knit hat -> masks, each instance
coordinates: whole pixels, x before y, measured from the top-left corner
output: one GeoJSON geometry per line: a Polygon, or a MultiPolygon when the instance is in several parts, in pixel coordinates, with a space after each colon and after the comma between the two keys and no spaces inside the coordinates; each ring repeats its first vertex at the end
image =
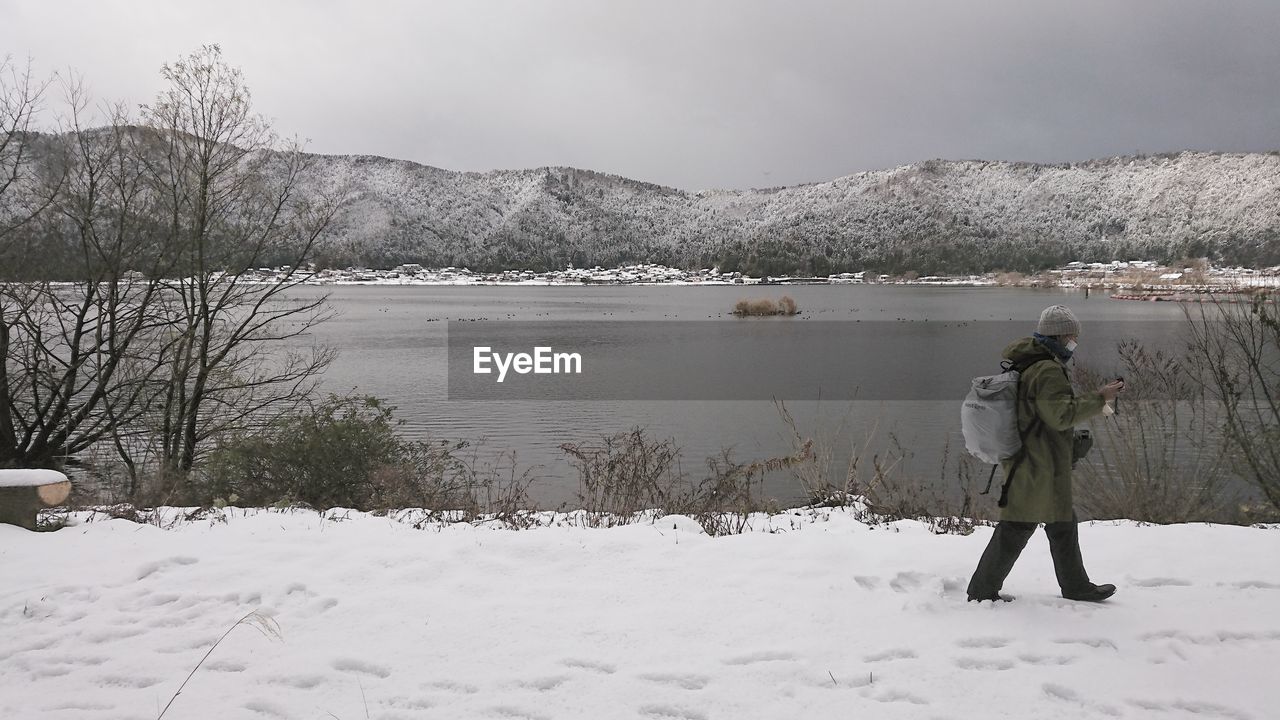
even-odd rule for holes
{"type": "Polygon", "coordinates": [[[1068,307],[1061,305],[1056,305],[1045,308],[1041,313],[1037,327],[1036,332],[1044,336],[1079,335],[1081,328],[1079,321],[1068,307]]]}

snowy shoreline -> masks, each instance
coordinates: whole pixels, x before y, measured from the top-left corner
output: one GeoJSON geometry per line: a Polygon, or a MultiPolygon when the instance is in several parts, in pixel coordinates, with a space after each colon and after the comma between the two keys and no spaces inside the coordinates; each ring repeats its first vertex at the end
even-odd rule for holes
{"type": "Polygon", "coordinates": [[[654,264],[629,265],[612,268],[569,269],[544,272],[515,270],[487,273],[457,267],[427,268],[412,263],[384,271],[350,267],[342,270],[292,270],[288,268],[260,268],[242,277],[244,281],[271,284],[285,281],[310,285],[513,286],[589,286],[593,285],[684,286],[741,286],[875,284],[978,287],[1038,287],[1179,290],[1186,292],[1227,291],[1280,286],[1280,267],[1261,270],[1211,267],[1175,269],[1163,267],[1149,260],[1106,263],[1073,263],[1032,276],[1009,273],[950,276],[891,275],[847,272],[822,276],[774,276],[752,277],[738,272],[722,273],[717,269],[687,270],[654,264]]]}
{"type": "MultiPolygon", "coordinates": [[[[514,286],[519,287],[658,286],[665,287],[837,285],[886,285],[976,287],[1012,287],[1109,290],[1131,290],[1160,293],[1245,293],[1261,289],[1280,288],[1280,266],[1265,269],[1204,267],[1175,269],[1160,266],[1150,260],[1106,263],[1074,263],[1029,276],[1018,273],[988,273],[979,275],[933,276],[872,274],[848,272],[814,277],[784,275],[753,277],[738,272],[722,273],[717,269],[686,270],[655,264],[630,265],[613,268],[568,269],[545,272],[510,270],[498,272],[479,272],[457,267],[425,268],[419,265],[403,265],[387,270],[357,268],[333,269],[256,268],[234,277],[215,273],[214,281],[230,278],[248,285],[369,286],[514,286]]],[[[125,281],[146,281],[141,273],[126,273],[125,281]]],[[[76,286],[77,282],[59,281],[51,285],[76,286]]]]}

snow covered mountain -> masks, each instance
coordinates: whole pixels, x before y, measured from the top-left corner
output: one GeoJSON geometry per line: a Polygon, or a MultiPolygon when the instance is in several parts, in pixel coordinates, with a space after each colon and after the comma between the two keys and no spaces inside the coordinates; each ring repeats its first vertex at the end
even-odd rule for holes
{"type": "Polygon", "coordinates": [[[918,271],[922,273],[1036,269],[1071,260],[1210,258],[1253,266],[1280,264],[1280,153],[1224,154],[1185,152],[1167,155],[1123,157],[1060,165],[1001,162],[935,160],[795,187],[690,192],[564,166],[512,171],[457,172],[381,157],[312,155],[315,187],[347,187],[352,200],[322,250],[320,261],[333,265],[360,264],[387,267],[403,262],[490,270],[517,267],[536,269],[646,261],[684,267],[718,266],[726,271],[823,273],[842,270],[918,271]]]}

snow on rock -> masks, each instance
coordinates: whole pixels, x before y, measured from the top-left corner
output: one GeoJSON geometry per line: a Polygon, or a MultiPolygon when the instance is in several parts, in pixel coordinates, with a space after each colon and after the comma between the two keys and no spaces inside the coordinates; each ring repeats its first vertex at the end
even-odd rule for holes
{"type": "Polygon", "coordinates": [[[991,532],[983,527],[970,536],[933,535],[916,522],[871,528],[836,510],[756,518],[750,533],[716,538],[682,516],[608,529],[588,529],[567,523],[522,531],[422,522],[423,513],[380,518],[363,514],[227,510],[170,528],[78,515],[69,527],[47,534],[0,526],[0,718],[154,718],[213,644],[231,628],[165,715],[176,718],[759,718],[1029,718],[1164,717],[1271,718],[1280,699],[1272,674],[1280,642],[1280,533],[1273,529],[1095,523],[1080,528],[1086,562],[1095,581],[1119,584],[1119,593],[1105,605],[1070,602],[1058,597],[1044,535],[1036,534],[1005,587],[1019,598],[1011,604],[965,603],[964,585],[991,532]],[[255,611],[278,626],[280,638],[236,621],[255,611]]]}
{"type": "Polygon", "coordinates": [[[0,487],[34,487],[64,482],[69,480],[64,474],[58,471],[46,469],[0,469],[0,487]]]}

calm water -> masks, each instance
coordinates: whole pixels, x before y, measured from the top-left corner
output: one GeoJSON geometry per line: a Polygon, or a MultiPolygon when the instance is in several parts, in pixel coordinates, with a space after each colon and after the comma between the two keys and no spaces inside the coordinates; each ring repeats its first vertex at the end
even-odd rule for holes
{"type": "MultiPolygon", "coordinates": [[[[489,451],[513,450],[520,466],[536,466],[533,499],[550,506],[574,499],[575,479],[559,447],[564,442],[587,442],[640,425],[656,437],[673,438],[682,449],[682,468],[692,474],[706,469],[705,457],[733,447],[735,460],[746,461],[786,454],[791,447],[788,430],[769,401],[449,401],[447,393],[446,340],[448,321],[725,320],[737,299],[791,295],[804,313],[797,318],[740,320],[746,329],[752,322],[883,321],[907,323],[1022,320],[1029,335],[1042,308],[1056,303],[1070,304],[1085,326],[1079,356],[1086,361],[1102,349],[1088,345],[1089,322],[1124,320],[1180,320],[1183,314],[1177,304],[1112,301],[1103,293],[1057,290],[840,285],[779,287],[641,287],[635,286],[511,287],[346,286],[298,289],[296,295],[328,293],[338,316],[322,325],[309,340],[339,348],[339,358],[325,373],[324,388],[336,392],[354,391],[390,399],[409,437],[484,440],[489,451]]],[[[962,449],[957,409],[968,387],[961,385],[947,401],[797,401],[787,403],[803,433],[838,437],[836,465],[843,469],[851,442],[883,453],[893,437],[911,453],[900,469],[920,477],[938,478],[946,444],[962,449]]],[[[936,363],[949,363],[957,357],[989,357],[966,375],[995,373],[1003,341],[989,347],[936,348],[936,363]]],[[[777,476],[766,488],[783,503],[802,499],[795,481],[777,476]]],[[[804,372],[804,348],[796,348],[796,372],[804,372]]]]}

